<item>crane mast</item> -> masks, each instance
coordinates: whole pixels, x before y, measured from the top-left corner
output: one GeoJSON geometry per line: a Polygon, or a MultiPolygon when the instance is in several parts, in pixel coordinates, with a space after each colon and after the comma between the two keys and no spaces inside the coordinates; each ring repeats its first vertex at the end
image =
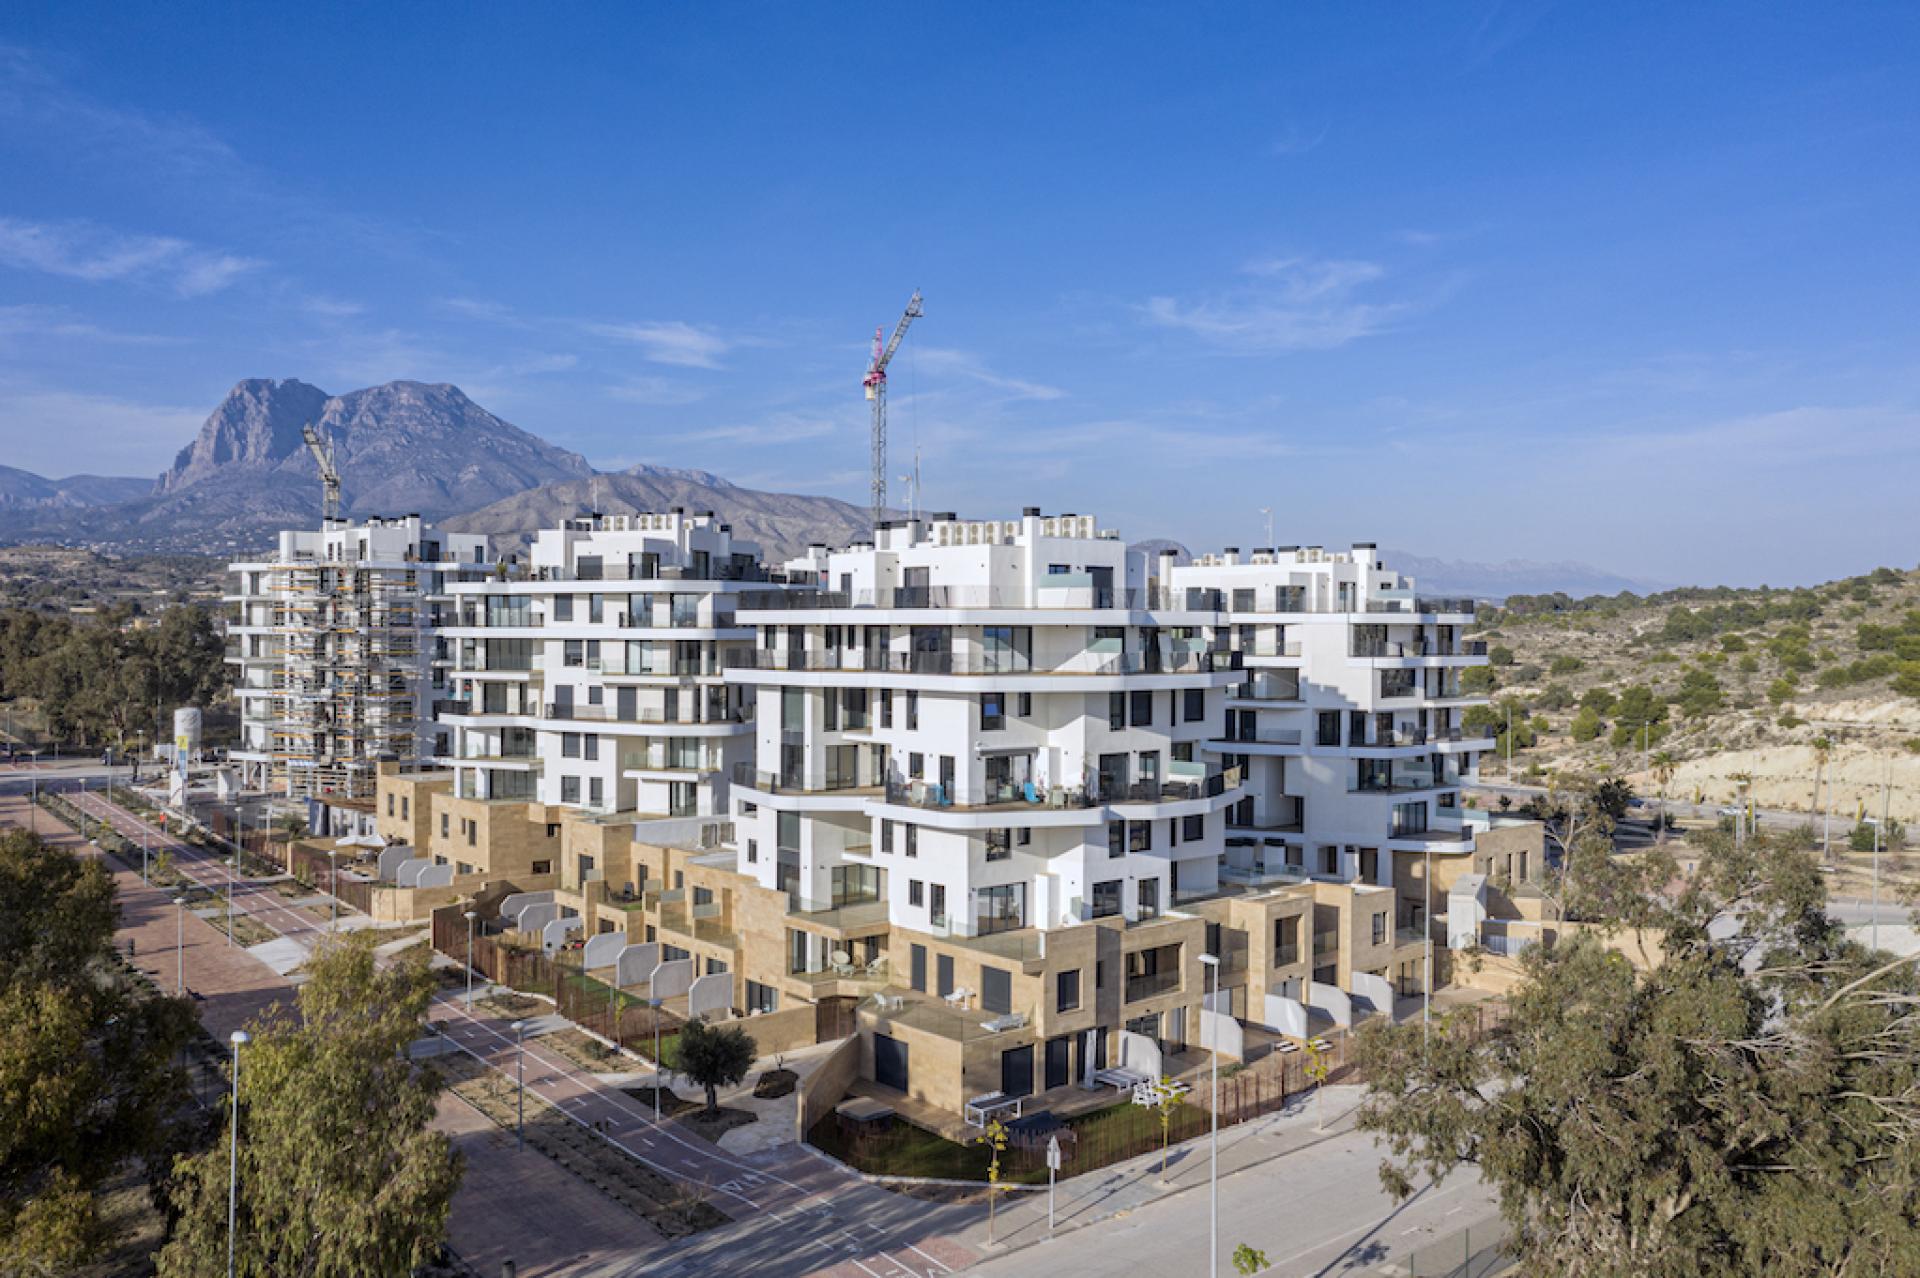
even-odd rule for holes
{"type": "Polygon", "coordinates": [[[878,529],[886,515],[886,369],[897,351],[912,321],[923,314],[921,293],[916,289],[890,339],[882,344],[883,327],[876,327],[869,369],[863,380],[867,399],[872,403],[871,446],[871,515],[874,528],[878,529]]]}
{"type": "Polygon", "coordinates": [[[327,520],[339,519],[341,512],[341,479],[333,459],[333,450],[331,444],[323,440],[314,425],[309,424],[302,427],[303,439],[315,458],[319,469],[323,488],[323,517],[327,520]]]}

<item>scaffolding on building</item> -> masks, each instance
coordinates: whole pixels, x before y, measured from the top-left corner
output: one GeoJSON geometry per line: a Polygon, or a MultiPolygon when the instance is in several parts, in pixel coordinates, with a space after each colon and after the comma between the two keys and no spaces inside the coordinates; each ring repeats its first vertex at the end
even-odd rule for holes
{"type": "Polygon", "coordinates": [[[420,573],[416,566],[301,558],[272,564],[262,585],[273,606],[271,651],[281,660],[268,697],[267,782],[291,797],[365,799],[373,796],[378,761],[383,758],[413,759],[431,751],[431,736],[421,740],[429,667],[426,661],[428,616],[420,573]]]}

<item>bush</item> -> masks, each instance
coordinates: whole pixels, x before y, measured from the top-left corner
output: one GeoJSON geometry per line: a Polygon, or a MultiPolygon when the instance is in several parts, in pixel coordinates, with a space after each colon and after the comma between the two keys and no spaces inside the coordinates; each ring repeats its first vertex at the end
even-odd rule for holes
{"type": "MultiPolygon", "coordinates": [[[[1855,852],[1872,852],[1875,846],[1875,826],[1864,820],[1855,825],[1848,838],[1849,847],[1855,852]]],[[[1889,817],[1879,845],[1883,851],[1902,846],[1905,840],[1904,826],[1896,819],[1889,817]]]]}
{"type": "Polygon", "coordinates": [[[1570,691],[1562,685],[1550,684],[1543,691],[1538,700],[1539,708],[1550,711],[1559,711],[1567,709],[1575,704],[1570,691]]]}
{"type": "Polygon", "coordinates": [[[1581,699],[1580,703],[1583,708],[1591,708],[1597,715],[1605,716],[1614,709],[1617,699],[1614,693],[1604,687],[1596,687],[1588,690],[1581,699]]]}
{"type": "Polygon", "coordinates": [[[1552,661],[1548,671],[1555,676],[1572,674],[1584,668],[1584,663],[1580,658],[1570,655],[1561,655],[1552,661]]]}
{"type": "Polygon", "coordinates": [[[1503,645],[1494,645],[1488,652],[1489,664],[1494,667],[1507,667],[1515,664],[1515,655],[1512,649],[1503,645]]]}
{"type": "Polygon", "coordinates": [[[1796,690],[1795,680],[1785,677],[1780,677],[1772,681],[1767,690],[1768,699],[1776,705],[1783,704],[1793,696],[1796,690]]]}
{"type": "Polygon", "coordinates": [[[1592,707],[1583,707],[1574,717],[1569,728],[1570,734],[1576,742],[1589,742],[1595,740],[1601,732],[1602,720],[1592,707]]]}

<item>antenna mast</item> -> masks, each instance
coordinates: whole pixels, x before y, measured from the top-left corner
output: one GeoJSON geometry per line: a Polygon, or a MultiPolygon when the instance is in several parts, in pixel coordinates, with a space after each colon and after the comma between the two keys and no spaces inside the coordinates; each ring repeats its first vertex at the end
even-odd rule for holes
{"type": "Polygon", "coordinates": [[[867,399],[872,403],[871,449],[871,519],[876,531],[884,520],[886,511],[886,369],[897,351],[912,321],[923,314],[921,293],[916,289],[890,339],[882,345],[883,328],[876,328],[870,367],[863,380],[867,399]]]}

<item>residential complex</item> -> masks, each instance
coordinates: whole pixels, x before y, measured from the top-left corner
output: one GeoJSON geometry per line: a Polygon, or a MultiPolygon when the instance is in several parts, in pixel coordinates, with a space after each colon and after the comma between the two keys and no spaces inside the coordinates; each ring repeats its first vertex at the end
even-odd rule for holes
{"type": "Polygon", "coordinates": [[[423,761],[445,753],[448,729],[434,720],[433,703],[442,685],[438,630],[450,583],[486,571],[486,538],[443,533],[411,515],[392,519],[326,520],[319,531],[282,531],[276,551],[266,559],[232,563],[237,590],[229,596],[227,661],[238,667],[235,692],[241,707],[241,745],[230,753],[245,785],[298,799],[370,800],[379,759],[423,761]]]}
{"type": "MultiPolygon", "coordinates": [[[[861,1077],[934,1113],[957,1117],[980,1102],[1175,1070],[1203,1042],[1237,1054],[1376,1011],[1428,986],[1428,890],[1437,913],[1460,882],[1510,884],[1538,870],[1537,829],[1496,829],[1458,804],[1487,738],[1464,730],[1460,670],[1485,658],[1461,639],[1472,604],[1423,598],[1364,546],[1332,555],[1313,548],[1149,561],[1089,516],[1026,512],[1017,521],[910,518],[879,527],[871,544],[815,549],[769,571],[709,515],[591,516],[539,534],[525,563],[447,586],[445,722],[455,733],[450,758],[382,769],[377,817],[401,914],[475,903],[514,939],[555,950],[585,942],[581,962],[642,995],[671,964],[747,1017],[764,1048],[858,1035],[861,1077]]],[[[662,997],[683,1008],[689,996],[678,975],[662,997]]]]}
{"type": "MultiPolygon", "coordinates": [[[[1231,814],[1225,872],[1231,880],[1258,883],[1308,874],[1325,879],[1418,887],[1429,857],[1469,858],[1475,845],[1459,804],[1461,784],[1474,778],[1479,757],[1493,746],[1490,730],[1464,727],[1464,710],[1486,700],[1462,690],[1462,670],[1485,661],[1485,644],[1461,637],[1473,622],[1473,601],[1418,595],[1409,580],[1382,565],[1372,544],[1357,544],[1343,553],[1308,547],[1225,551],[1180,567],[1162,559],[1162,576],[1181,587],[1215,592],[1224,626],[1247,676],[1229,695],[1223,734],[1207,745],[1223,763],[1239,765],[1247,776],[1246,793],[1231,814]]],[[[1422,926],[1424,896],[1405,893],[1398,926],[1422,926]]]]}

